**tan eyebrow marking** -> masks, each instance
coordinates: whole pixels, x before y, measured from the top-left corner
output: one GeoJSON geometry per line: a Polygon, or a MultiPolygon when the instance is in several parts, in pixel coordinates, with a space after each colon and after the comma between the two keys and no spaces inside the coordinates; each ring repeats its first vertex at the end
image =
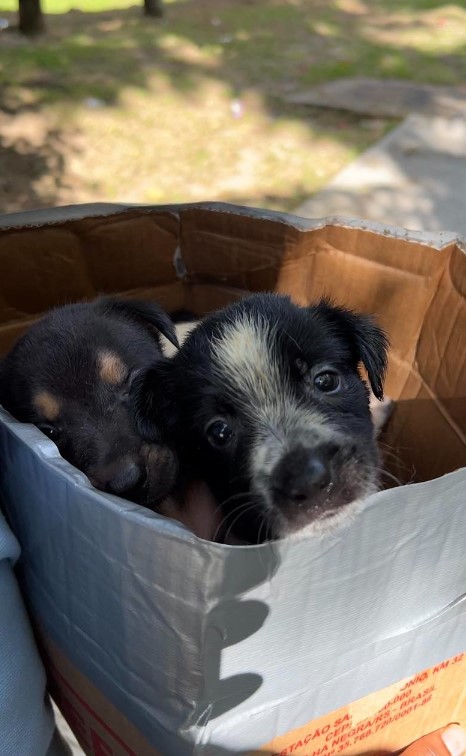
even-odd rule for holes
{"type": "Polygon", "coordinates": [[[60,401],[48,391],[42,390],[37,393],[33,398],[33,403],[37,411],[43,415],[46,420],[51,421],[55,420],[60,413],[61,405],[60,401]]]}
{"type": "Polygon", "coordinates": [[[98,359],[99,371],[100,377],[104,382],[115,385],[120,384],[126,377],[128,373],[128,369],[120,358],[115,353],[107,351],[99,352],[98,359]]]}

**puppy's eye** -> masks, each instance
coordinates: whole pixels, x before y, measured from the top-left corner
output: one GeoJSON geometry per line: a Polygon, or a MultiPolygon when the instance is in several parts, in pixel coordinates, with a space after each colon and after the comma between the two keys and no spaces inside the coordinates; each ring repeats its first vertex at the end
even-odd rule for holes
{"type": "Polygon", "coordinates": [[[37,426],[42,433],[43,433],[50,439],[55,442],[59,439],[60,433],[58,429],[52,426],[45,424],[40,424],[37,426]]]}
{"type": "Polygon", "coordinates": [[[334,394],[341,388],[341,378],[337,373],[330,371],[323,371],[314,377],[314,387],[320,392],[328,394],[334,394]]]}
{"type": "Polygon", "coordinates": [[[216,419],[206,426],[206,434],[208,439],[211,444],[218,447],[225,446],[230,440],[233,434],[233,429],[228,423],[228,422],[222,419],[216,419]]]}

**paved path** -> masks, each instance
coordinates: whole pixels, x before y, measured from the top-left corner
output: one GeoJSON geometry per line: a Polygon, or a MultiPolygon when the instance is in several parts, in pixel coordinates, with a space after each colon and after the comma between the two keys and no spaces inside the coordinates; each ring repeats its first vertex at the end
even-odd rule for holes
{"type": "Polygon", "coordinates": [[[295,210],[295,214],[310,218],[337,216],[367,219],[414,230],[461,232],[466,238],[466,116],[446,118],[411,115],[399,126],[342,171],[322,190],[295,210]]]}

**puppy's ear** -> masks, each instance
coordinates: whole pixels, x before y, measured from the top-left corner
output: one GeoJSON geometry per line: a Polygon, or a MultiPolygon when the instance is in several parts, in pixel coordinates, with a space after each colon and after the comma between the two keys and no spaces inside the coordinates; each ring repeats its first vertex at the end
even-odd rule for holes
{"type": "Polygon", "coordinates": [[[383,389],[387,365],[388,340],[386,335],[382,329],[378,326],[370,316],[351,313],[350,319],[357,348],[360,358],[366,369],[371,387],[374,394],[378,400],[382,401],[384,396],[383,389]]]}
{"type": "Polygon", "coordinates": [[[96,308],[102,312],[110,314],[115,314],[132,320],[141,323],[147,327],[151,326],[156,329],[169,341],[177,348],[179,348],[175,327],[170,317],[156,304],[151,302],[126,300],[110,297],[104,297],[96,301],[96,308]]]}
{"type": "Polygon", "coordinates": [[[338,326],[341,334],[350,340],[356,360],[362,362],[366,369],[372,390],[377,399],[383,400],[383,387],[387,365],[387,356],[389,344],[387,336],[381,328],[377,325],[372,317],[368,315],[356,313],[341,307],[334,306],[327,300],[323,300],[315,309],[326,315],[326,319],[338,326]]]}
{"type": "Polygon", "coordinates": [[[147,370],[140,372],[135,378],[131,387],[131,398],[139,433],[148,442],[161,442],[169,433],[170,421],[173,417],[174,397],[174,390],[170,375],[170,360],[164,359],[147,370]]]}

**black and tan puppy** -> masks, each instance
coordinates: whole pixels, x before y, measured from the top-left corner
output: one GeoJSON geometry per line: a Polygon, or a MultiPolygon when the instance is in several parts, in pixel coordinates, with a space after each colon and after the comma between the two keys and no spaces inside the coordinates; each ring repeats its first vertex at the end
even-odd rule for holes
{"type": "Polygon", "coordinates": [[[375,397],[382,398],[387,348],[386,337],[370,318],[323,302],[308,308],[295,306],[288,297],[271,294],[256,294],[210,316],[193,329],[177,354],[163,365],[156,367],[138,382],[137,401],[141,432],[151,439],[160,422],[166,427],[186,479],[205,480],[223,512],[220,539],[231,533],[238,539],[251,543],[284,536],[305,528],[307,532],[321,533],[359,508],[361,500],[378,488],[378,456],[369,404],[369,391],[357,368],[363,362],[375,397]]]}
{"type": "Polygon", "coordinates": [[[62,456],[86,474],[95,487],[151,507],[171,489],[175,480],[177,466],[173,453],[160,443],[160,438],[154,429],[151,443],[144,443],[138,433],[130,400],[131,385],[136,375],[161,358],[160,333],[176,346],[177,338],[171,319],[155,304],[102,297],[94,302],[74,304],[54,309],[30,329],[16,344],[0,365],[0,404],[20,421],[33,423],[55,442],[62,456]]]}

